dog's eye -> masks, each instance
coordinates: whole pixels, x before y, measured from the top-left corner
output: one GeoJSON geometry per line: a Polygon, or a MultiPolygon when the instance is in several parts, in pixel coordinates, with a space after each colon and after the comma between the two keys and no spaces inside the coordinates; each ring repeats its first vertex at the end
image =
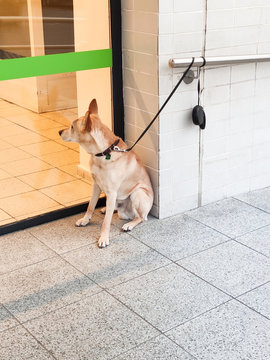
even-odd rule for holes
{"type": "Polygon", "coordinates": [[[73,131],[74,128],[72,124],[71,128],[73,131]]]}

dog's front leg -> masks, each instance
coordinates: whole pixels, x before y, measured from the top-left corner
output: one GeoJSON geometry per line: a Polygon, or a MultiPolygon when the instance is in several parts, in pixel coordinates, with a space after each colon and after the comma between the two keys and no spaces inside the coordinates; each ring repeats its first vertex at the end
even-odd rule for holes
{"type": "Polygon", "coordinates": [[[109,243],[109,238],[110,228],[112,217],[114,212],[117,195],[117,194],[118,193],[115,192],[111,193],[107,193],[106,206],[106,212],[101,231],[101,235],[99,239],[98,244],[100,248],[106,247],[109,243]]]}
{"type": "Polygon", "coordinates": [[[94,211],[101,192],[101,190],[97,184],[95,183],[94,182],[92,193],[91,199],[90,199],[87,210],[83,218],[79,219],[76,223],[76,226],[86,226],[89,222],[92,217],[94,211]]]}

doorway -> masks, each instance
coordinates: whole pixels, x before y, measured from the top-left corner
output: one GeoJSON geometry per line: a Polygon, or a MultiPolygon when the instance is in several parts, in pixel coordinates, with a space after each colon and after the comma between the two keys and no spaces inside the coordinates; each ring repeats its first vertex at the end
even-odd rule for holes
{"type": "MultiPolygon", "coordinates": [[[[120,1],[104,2],[73,0],[0,0],[0,57],[5,61],[16,58],[34,57],[43,57],[60,54],[113,48],[113,59],[118,61],[113,68],[104,67],[80,71],[76,71],[0,81],[0,222],[0,228],[11,229],[20,222],[24,228],[28,220],[38,217],[40,224],[42,215],[58,212],[65,214],[75,212],[79,204],[85,204],[90,198],[92,181],[89,166],[89,156],[76,144],[63,142],[57,132],[68,126],[74,120],[86,112],[90,99],[96,98],[99,104],[101,119],[119,135],[123,137],[123,110],[122,87],[121,50],[121,13],[120,1]],[[120,109],[115,117],[115,108],[120,109]]],[[[48,221],[48,216],[44,216],[44,221],[48,221]]]]}

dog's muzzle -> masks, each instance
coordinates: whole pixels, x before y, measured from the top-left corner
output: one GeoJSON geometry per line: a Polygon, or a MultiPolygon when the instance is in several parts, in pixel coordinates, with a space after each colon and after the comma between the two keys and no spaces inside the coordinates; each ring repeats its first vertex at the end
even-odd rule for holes
{"type": "Polygon", "coordinates": [[[63,128],[63,130],[59,130],[59,132],[58,132],[60,136],[61,136],[61,135],[64,130],[63,128]]]}

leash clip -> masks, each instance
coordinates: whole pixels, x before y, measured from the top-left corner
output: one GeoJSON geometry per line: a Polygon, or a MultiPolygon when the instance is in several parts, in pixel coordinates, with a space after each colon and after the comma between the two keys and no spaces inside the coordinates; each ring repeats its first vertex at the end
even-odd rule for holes
{"type": "Polygon", "coordinates": [[[124,149],[120,149],[118,146],[114,146],[112,150],[114,151],[121,152],[125,152],[128,150],[124,149]]]}

